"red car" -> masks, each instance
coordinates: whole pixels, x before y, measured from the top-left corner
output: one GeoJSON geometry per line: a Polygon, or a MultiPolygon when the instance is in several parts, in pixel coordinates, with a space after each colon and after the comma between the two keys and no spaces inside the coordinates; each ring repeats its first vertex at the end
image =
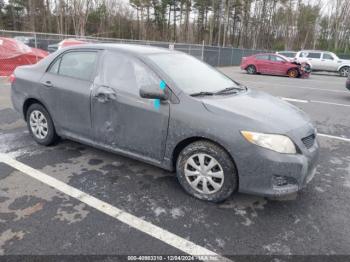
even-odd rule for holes
{"type": "Polygon", "coordinates": [[[263,74],[276,75],[288,76],[292,78],[302,77],[304,78],[309,76],[311,69],[307,64],[300,64],[295,62],[291,62],[286,58],[277,54],[273,54],[265,53],[263,54],[258,54],[247,57],[242,57],[241,68],[242,70],[246,70],[248,74],[254,74],[259,73],[263,74]]]}
{"type": "Polygon", "coordinates": [[[17,66],[34,64],[48,55],[46,51],[30,47],[19,41],[15,39],[11,38],[0,37],[0,76],[10,76],[16,68],[17,66]]]}

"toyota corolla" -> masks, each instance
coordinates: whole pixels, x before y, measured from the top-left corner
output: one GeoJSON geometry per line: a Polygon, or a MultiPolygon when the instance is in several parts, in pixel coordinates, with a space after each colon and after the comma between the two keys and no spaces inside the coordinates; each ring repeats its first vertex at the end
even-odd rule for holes
{"type": "Polygon", "coordinates": [[[184,53],[157,48],[132,45],[102,44],[89,44],[61,49],[35,65],[18,67],[11,78],[12,84],[12,100],[15,109],[23,115],[33,139],[41,145],[52,145],[60,138],[69,139],[149,163],[171,171],[176,171],[179,182],[187,193],[200,199],[216,202],[223,201],[236,191],[267,196],[278,196],[297,192],[311,180],[316,170],[318,151],[317,134],[308,117],[296,107],[270,95],[250,89],[232,80],[208,65],[184,53]]]}

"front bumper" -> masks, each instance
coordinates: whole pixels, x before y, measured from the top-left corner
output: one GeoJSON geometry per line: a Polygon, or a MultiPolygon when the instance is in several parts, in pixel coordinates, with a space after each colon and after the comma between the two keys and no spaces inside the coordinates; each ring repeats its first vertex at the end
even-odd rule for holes
{"type": "Polygon", "coordinates": [[[282,196],[297,192],[306,186],[313,178],[316,172],[317,164],[319,153],[319,146],[316,138],[312,147],[308,148],[302,143],[301,138],[308,136],[310,132],[314,132],[314,130],[310,129],[306,133],[305,130],[298,130],[298,135],[299,139],[295,139],[292,135],[289,135],[293,140],[298,148],[299,153],[294,155],[290,154],[282,154],[253,145],[255,147],[254,151],[250,150],[250,154],[242,164],[237,164],[239,176],[239,191],[245,193],[253,194],[270,197],[282,196]],[[300,133],[305,133],[301,137],[300,133]]]}

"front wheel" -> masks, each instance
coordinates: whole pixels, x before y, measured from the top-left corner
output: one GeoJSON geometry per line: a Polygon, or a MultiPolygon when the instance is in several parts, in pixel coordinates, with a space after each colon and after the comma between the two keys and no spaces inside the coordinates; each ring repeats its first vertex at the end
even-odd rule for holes
{"type": "Polygon", "coordinates": [[[290,78],[296,78],[300,75],[299,74],[298,70],[293,68],[294,69],[290,69],[287,73],[290,78]]]}
{"type": "Polygon", "coordinates": [[[253,75],[257,73],[256,67],[253,65],[249,65],[246,69],[246,70],[248,74],[253,75]]]}
{"type": "Polygon", "coordinates": [[[27,124],[30,133],[35,141],[39,144],[47,146],[52,145],[58,138],[56,134],[53,122],[49,114],[45,108],[40,104],[32,104],[28,109],[26,114],[27,124]]]}
{"type": "Polygon", "coordinates": [[[340,75],[343,77],[348,77],[350,72],[350,67],[346,66],[344,67],[342,67],[339,71],[340,75]]]}
{"type": "Polygon", "coordinates": [[[177,177],[180,183],[187,193],[199,199],[214,202],[220,202],[225,200],[236,190],[238,185],[237,172],[234,164],[227,152],[219,146],[213,143],[206,141],[198,141],[187,146],[179,155],[176,166],[177,172],[177,177]]]}

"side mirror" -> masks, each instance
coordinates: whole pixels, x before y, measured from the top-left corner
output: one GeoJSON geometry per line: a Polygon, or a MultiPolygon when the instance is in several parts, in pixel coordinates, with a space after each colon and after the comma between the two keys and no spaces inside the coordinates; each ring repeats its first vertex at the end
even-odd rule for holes
{"type": "Polygon", "coordinates": [[[168,99],[168,95],[166,92],[164,88],[164,90],[157,86],[142,86],[140,89],[139,93],[142,98],[151,99],[167,100],[168,99]]]}

